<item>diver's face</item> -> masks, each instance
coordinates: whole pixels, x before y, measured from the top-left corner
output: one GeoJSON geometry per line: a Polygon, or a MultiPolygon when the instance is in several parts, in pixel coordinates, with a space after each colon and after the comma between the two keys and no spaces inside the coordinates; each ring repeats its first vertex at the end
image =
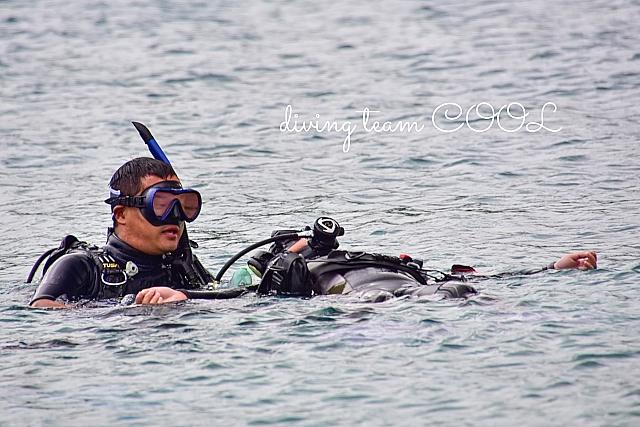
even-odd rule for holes
{"type": "MultiPolygon", "coordinates": [[[[116,206],[114,209],[114,216],[118,225],[116,234],[125,242],[136,249],[144,253],[152,255],[161,255],[176,250],[180,238],[184,230],[184,221],[180,226],[174,225],[170,225],[154,226],[147,221],[142,214],[139,208],[134,207],[116,206]]],[[[155,175],[148,175],[142,179],[142,190],[161,181],[179,181],[178,177],[174,176],[170,176],[165,179],[155,175]]]]}

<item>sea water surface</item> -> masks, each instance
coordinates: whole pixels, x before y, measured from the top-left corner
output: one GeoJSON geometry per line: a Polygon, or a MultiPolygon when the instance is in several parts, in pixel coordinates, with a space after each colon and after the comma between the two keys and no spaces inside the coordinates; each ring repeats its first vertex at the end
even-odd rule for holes
{"type": "Polygon", "coordinates": [[[5,0],[0,2],[0,234],[0,425],[296,425],[637,426],[640,422],[640,245],[639,241],[640,1],[326,1],[112,1],[5,0]],[[488,273],[542,266],[570,251],[593,249],[600,255],[596,271],[559,271],[478,282],[479,294],[464,300],[400,299],[374,304],[348,296],[323,296],[310,299],[244,297],[227,301],[192,301],[156,307],[108,306],[67,310],[37,310],[26,307],[37,285],[24,282],[35,259],[67,234],[102,245],[109,220],[108,178],[124,161],[149,154],[130,121],[145,122],[160,143],[185,184],[203,193],[203,213],[188,227],[199,257],[214,273],[237,251],[281,228],[302,228],[321,216],[332,216],[346,228],[341,247],[390,254],[408,253],[441,270],[462,262],[488,273]],[[335,122],[332,131],[289,132],[284,113],[290,104],[293,121],[335,122]],[[513,117],[527,113],[524,124],[502,112],[500,124],[479,118],[474,106],[485,116],[512,102],[513,117]],[[422,125],[421,131],[371,130],[374,121],[422,125]],[[363,125],[364,109],[370,110],[369,132],[363,125]],[[348,145],[344,141],[351,126],[355,126],[348,145]]]}

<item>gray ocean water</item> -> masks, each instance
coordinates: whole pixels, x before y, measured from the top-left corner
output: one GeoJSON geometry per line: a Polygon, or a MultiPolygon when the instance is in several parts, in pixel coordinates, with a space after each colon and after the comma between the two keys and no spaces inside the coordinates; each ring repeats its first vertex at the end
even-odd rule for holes
{"type": "Polygon", "coordinates": [[[639,241],[640,1],[328,1],[26,1],[0,0],[0,233],[4,238],[0,262],[0,425],[277,425],[635,426],[640,424],[640,245],[639,241]],[[599,253],[599,270],[555,272],[476,283],[480,294],[465,300],[399,299],[373,305],[348,296],[325,296],[305,300],[248,296],[230,301],[194,301],[158,307],[104,307],[57,311],[27,309],[35,285],[24,282],[34,260],[68,233],[101,245],[111,216],[105,203],[110,175],[126,160],[149,154],[130,121],[146,123],[187,185],[203,193],[203,213],[189,228],[201,261],[215,272],[237,251],[281,228],[300,228],[327,214],[347,228],[341,247],[391,254],[408,253],[441,270],[462,262],[487,273],[542,266],[570,251],[592,249],[599,253]],[[332,132],[281,132],[288,104],[298,121],[335,122],[332,132]],[[371,131],[375,120],[421,124],[422,131],[371,131]],[[523,124],[502,110],[500,124],[479,118],[511,103],[514,117],[527,113],[523,124]],[[369,132],[362,123],[365,108],[370,110],[369,132]],[[344,143],[348,126],[355,126],[348,147],[344,143]]]}

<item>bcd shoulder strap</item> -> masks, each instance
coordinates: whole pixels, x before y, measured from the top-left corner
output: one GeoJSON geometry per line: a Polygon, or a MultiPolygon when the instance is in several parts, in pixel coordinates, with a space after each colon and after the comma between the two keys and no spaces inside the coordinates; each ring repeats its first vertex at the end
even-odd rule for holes
{"type": "Polygon", "coordinates": [[[42,273],[43,276],[51,265],[62,256],[66,254],[71,250],[86,244],[88,243],[79,241],[74,235],[67,235],[62,240],[58,248],[53,248],[48,250],[39,257],[32,268],[26,282],[30,283],[35,275],[39,267],[47,257],[42,273]]]}
{"type": "Polygon", "coordinates": [[[268,264],[258,288],[257,293],[266,294],[274,293],[278,295],[301,296],[311,296],[312,290],[312,286],[306,261],[299,253],[284,252],[275,256],[268,264]]]}
{"type": "Polygon", "coordinates": [[[67,235],[62,240],[58,248],[50,249],[40,256],[34,265],[27,279],[27,283],[31,282],[42,262],[46,259],[42,272],[42,277],[53,263],[64,255],[78,251],[87,253],[97,266],[100,280],[104,285],[120,287],[127,282],[128,276],[123,266],[112,256],[102,249],[94,245],[91,245],[84,241],[81,241],[72,235],[67,235]]]}

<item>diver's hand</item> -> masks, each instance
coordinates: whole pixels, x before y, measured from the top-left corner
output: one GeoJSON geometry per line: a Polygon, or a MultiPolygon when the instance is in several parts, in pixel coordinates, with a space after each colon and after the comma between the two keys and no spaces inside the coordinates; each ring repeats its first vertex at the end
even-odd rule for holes
{"type": "Polygon", "coordinates": [[[31,305],[31,307],[40,308],[64,308],[68,306],[58,301],[46,299],[45,298],[34,301],[31,305]]]}
{"type": "Polygon", "coordinates": [[[564,269],[575,269],[586,270],[593,269],[597,268],[597,255],[593,250],[588,252],[577,252],[565,255],[558,260],[554,264],[554,268],[559,270],[564,269]]]}
{"type": "Polygon", "coordinates": [[[308,246],[308,239],[304,238],[302,238],[288,248],[286,249],[290,252],[294,252],[296,253],[303,249],[304,247],[308,246]]]}
{"type": "Polygon", "coordinates": [[[160,304],[170,302],[186,300],[187,296],[183,293],[172,289],[168,287],[154,287],[150,288],[144,289],[136,295],[135,303],[145,305],[160,304]]]}

